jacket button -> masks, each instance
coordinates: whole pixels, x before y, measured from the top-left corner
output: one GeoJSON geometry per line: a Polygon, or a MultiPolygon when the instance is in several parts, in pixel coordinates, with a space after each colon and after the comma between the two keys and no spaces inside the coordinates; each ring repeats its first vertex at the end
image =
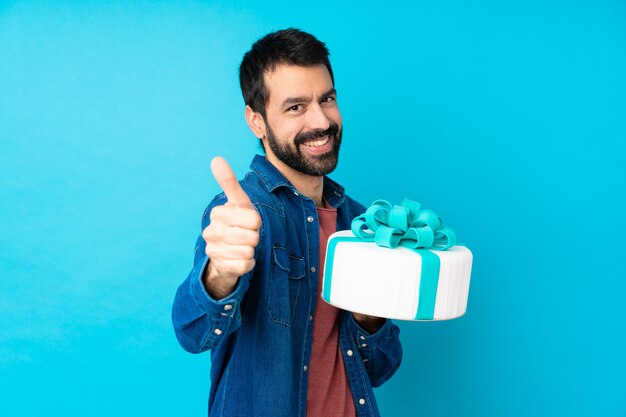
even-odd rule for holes
{"type": "Polygon", "coordinates": [[[348,356],[351,356],[349,357],[353,356],[353,351],[351,350],[347,350],[347,352],[346,352],[348,356]]]}
{"type": "Polygon", "coordinates": [[[220,336],[218,335],[222,335],[222,333],[223,333],[221,329],[217,329],[217,327],[213,332],[214,334],[220,336]]]}
{"type": "Polygon", "coordinates": [[[305,366],[304,364],[303,369],[305,373],[308,369],[308,366],[306,365],[305,366]]]}
{"type": "Polygon", "coordinates": [[[359,398],[359,403],[360,405],[364,405],[365,403],[365,399],[361,398],[360,400],[359,398]]]}
{"type": "Polygon", "coordinates": [[[316,271],[316,267],[314,266],[311,267],[311,272],[315,273],[314,272],[316,271]]]}
{"type": "Polygon", "coordinates": [[[362,334],[360,337],[360,340],[365,340],[365,338],[362,334]]]}
{"type": "Polygon", "coordinates": [[[314,220],[315,219],[311,216],[308,216],[307,219],[308,222],[313,222],[314,220]]]}
{"type": "Polygon", "coordinates": [[[229,311],[234,307],[230,304],[227,304],[225,306],[224,304],[224,309],[225,311],[229,311]]]}

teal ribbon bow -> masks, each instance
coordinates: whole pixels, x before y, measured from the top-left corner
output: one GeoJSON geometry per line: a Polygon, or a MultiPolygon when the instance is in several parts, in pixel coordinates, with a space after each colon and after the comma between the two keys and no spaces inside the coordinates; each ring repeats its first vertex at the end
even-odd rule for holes
{"type": "Polygon", "coordinates": [[[385,200],[377,200],[372,203],[365,213],[352,220],[351,229],[354,235],[367,242],[374,242],[380,246],[391,248],[402,246],[413,249],[425,248],[433,250],[444,250],[448,249],[456,244],[456,236],[453,230],[444,226],[441,218],[431,210],[427,209],[421,210],[420,203],[405,198],[400,205],[393,205],[385,200]]]}

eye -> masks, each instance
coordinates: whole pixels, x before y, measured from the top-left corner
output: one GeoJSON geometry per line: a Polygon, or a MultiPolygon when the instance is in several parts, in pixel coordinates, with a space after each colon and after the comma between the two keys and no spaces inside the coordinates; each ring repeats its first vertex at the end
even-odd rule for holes
{"type": "Polygon", "coordinates": [[[287,109],[287,112],[297,112],[301,110],[302,106],[301,104],[297,104],[293,106],[292,106],[287,109]]]}
{"type": "Polygon", "coordinates": [[[322,97],[321,103],[332,103],[336,101],[336,98],[332,96],[328,96],[323,98],[322,97]]]}

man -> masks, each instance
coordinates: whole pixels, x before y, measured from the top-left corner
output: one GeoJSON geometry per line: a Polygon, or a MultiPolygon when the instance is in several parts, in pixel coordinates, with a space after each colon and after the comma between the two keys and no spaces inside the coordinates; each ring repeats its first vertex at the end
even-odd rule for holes
{"type": "Polygon", "coordinates": [[[332,71],[325,45],[309,34],[295,29],[288,29],[269,34],[257,41],[244,56],[240,69],[240,82],[246,106],[245,115],[250,129],[260,140],[267,156],[256,156],[245,179],[240,184],[222,157],[212,160],[212,172],[224,192],[215,197],[203,214],[202,234],[197,240],[193,270],[179,288],[173,305],[173,321],[177,337],[183,348],[194,353],[211,350],[211,385],[209,403],[209,416],[379,416],[372,388],[383,383],[396,372],[402,356],[398,327],[388,320],[342,311],[322,301],[319,294],[327,237],[336,230],[349,229],[352,219],[365,211],[364,207],[346,195],[342,187],[325,176],[336,168],[342,135],[342,125],[332,71]]]}

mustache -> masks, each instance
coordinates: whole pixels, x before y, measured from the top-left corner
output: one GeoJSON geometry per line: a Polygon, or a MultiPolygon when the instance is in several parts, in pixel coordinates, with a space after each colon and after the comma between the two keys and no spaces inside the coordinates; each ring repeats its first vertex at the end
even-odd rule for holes
{"type": "Polygon", "coordinates": [[[319,139],[329,135],[335,137],[339,130],[339,126],[335,123],[331,123],[329,127],[326,130],[318,129],[307,132],[297,134],[294,140],[295,145],[297,146],[309,141],[319,139]]]}

